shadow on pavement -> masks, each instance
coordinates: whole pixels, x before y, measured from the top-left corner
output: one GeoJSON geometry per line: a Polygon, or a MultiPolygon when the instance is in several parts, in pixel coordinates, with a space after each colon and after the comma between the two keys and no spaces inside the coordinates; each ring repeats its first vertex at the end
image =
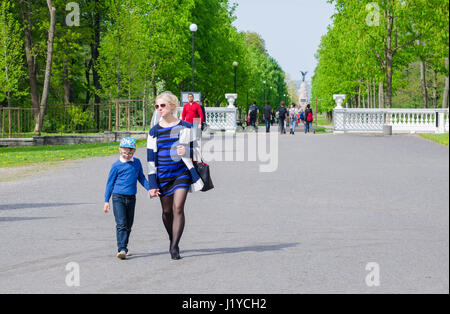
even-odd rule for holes
{"type": "MultiPolygon", "coordinates": [[[[280,250],[297,246],[300,243],[281,243],[283,244],[265,245],[259,245],[240,247],[216,248],[207,249],[185,250],[180,249],[180,254],[183,258],[187,258],[199,256],[217,255],[224,254],[228,254],[246,252],[262,252],[280,250]],[[200,254],[194,254],[198,252],[200,254]]],[[[161,252],[145,254],[141,254],[137,253],[128,259],[148,257],[166,254],[169,255],[168,249],[166,252],[161,252]]]]}
{"type": "Polygon", "coordinates": [[[19,203],[17,204],[0,204],[0,211],[3,210],[25,209],[36,208],[59,207],[63,206],[84,205],[88,205],[88,204],[92,205],[92,203],[19,203]]]}
{"type": "Polygon", "coordinates": [[[0,222],[6,222],[21,221],[32,220],[49,219],[54,219],[57,217],[0,217],[0,222]]]}

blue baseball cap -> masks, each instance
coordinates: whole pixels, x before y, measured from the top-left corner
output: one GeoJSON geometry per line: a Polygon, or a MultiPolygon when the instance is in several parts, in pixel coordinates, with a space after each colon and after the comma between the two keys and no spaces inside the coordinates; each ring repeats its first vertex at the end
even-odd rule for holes
{"type": "Polygon", "coordinates": [[[136,149],[136,140],[130,137],[124,137],[120,142],[120,147],[123,148],[127,148],[136,149]]]}

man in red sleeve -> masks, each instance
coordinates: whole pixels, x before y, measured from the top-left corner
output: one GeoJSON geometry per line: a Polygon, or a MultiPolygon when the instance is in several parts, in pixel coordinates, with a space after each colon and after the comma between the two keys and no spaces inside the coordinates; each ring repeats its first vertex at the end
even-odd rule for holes
{"type": "Polygon", "coordinates": [[[190,101],[183,106],[182,116],[182,120],[183,120],[192,124],[194,118],[200,118],[200,123],[199,125],[201,126],[204,120],[203,114],[202,110],[200,106],[197,102],[194,102],[194,97],[192,93],[188,94],[188,101],[190,101]]]}

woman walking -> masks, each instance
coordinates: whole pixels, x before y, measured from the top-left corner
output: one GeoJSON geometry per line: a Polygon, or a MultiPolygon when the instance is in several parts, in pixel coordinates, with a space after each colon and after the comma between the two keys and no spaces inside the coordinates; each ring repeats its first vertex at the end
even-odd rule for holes
{"type": "Polygon", "coordinates": [[[170,92],[164,92],[156,98],[155,109],[161,117],[161,121],[150,130],[147,142],[147,155],[149,172],[150,196],[155,197],[159,196],[162,208],[162,220],[169,237],[170,243],[169,252],[172,259],[177,260],[181,258],[179,252],[179,244],[185,225],[184,209],[188,191],[200,191],[203,187],[203,182],[194,168],[193,161],[201,159],[198,143],[190,123],[177,119],[174,114],[179,102],[177,97],[170,92]]]}
{"type": "Polygon", "coordinates": [[[293,104],[292,102],[291,107],[289,110],[290,128],[290,134],[295,134],[295,130],[297,125],[297,115],[298,111],[294,102],[293,104]]]}

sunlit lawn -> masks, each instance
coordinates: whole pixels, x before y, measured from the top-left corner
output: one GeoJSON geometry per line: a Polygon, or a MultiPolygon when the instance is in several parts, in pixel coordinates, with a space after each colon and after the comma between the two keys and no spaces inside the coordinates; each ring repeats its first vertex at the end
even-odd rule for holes
{"type": "Polygon", "coordinates": [[[320,125],[326,126],[328,125],[332,125],[334,121],[328,122],[325,115],[318,115],[317,118],[317,124],[320,125]]]}
{"type": "Polygon", "coordinates": [[[437,143],[445,146],[449,146],[449,133],[445,133],[443,134],[418,134],[422,137],[429,140],[433,141],[437,143]]]}
{"type": "MultiPolygon", "coordinates": [[[[11,167],[44,162],[51,162],[85,158],[118,154],[118,142],[114,142],[112,143],[80,144],[68,145],[43,146],[21,147],[0,147],[0,167],[11,167]]],[[[146,140],[139,140],[137,143],[137,147],[146,147],[146,140]]]]}

